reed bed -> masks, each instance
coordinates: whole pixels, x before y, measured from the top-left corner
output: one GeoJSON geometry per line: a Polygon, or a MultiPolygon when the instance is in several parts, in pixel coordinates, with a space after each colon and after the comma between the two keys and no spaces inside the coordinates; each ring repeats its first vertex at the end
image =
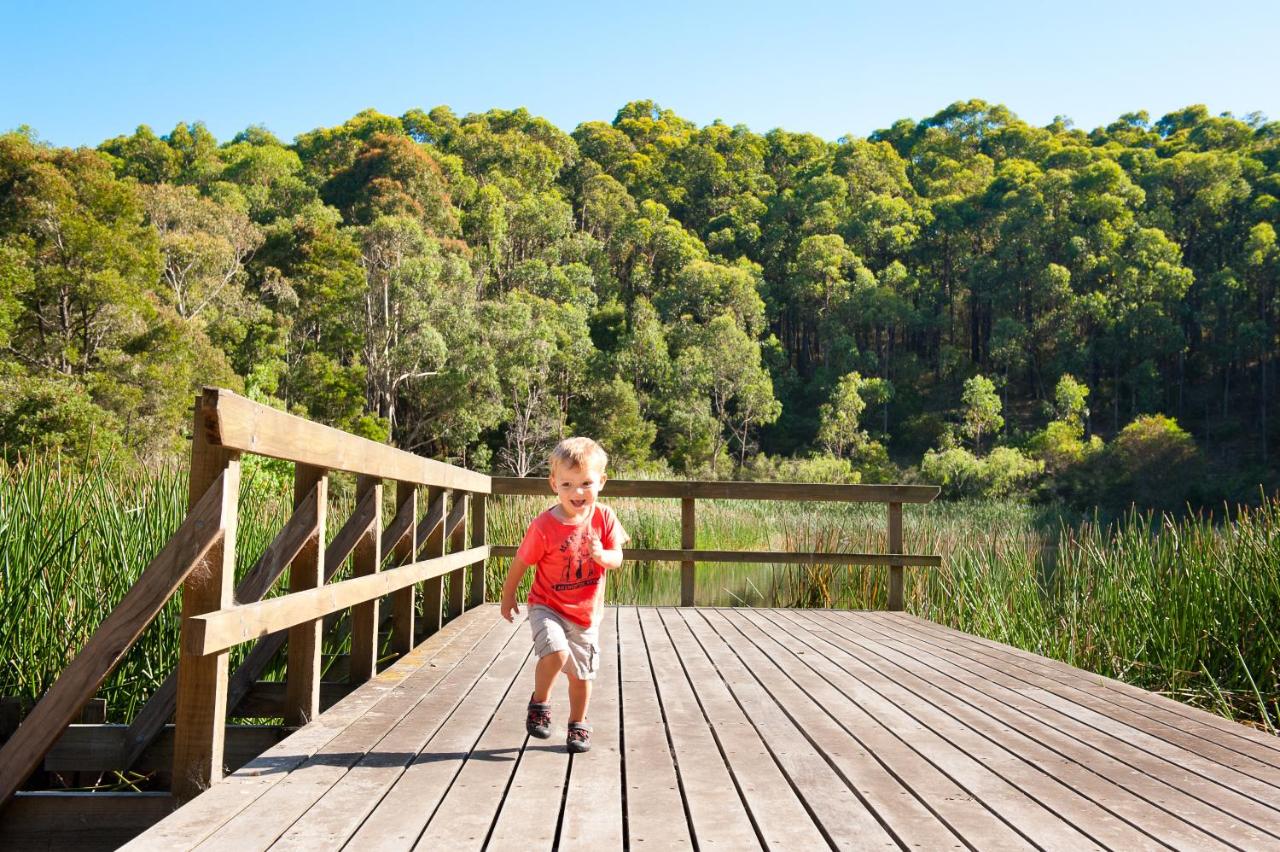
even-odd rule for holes
{"type": "MultiPolygon", "coordinates": [[[[906,569],[906,608],[924,617],[1158,691],[1275,733],[1280,722],[1280,650],[1275,613],[1280,612],[1280,498],[1223,521],[1204,516],[1175,519],[1134,513],[1110,525],[1011,502],[944,503],[904,507],[905,550],[943,555],[943,569],[906,569]]],[[[0,469],[0,647],[6,664],[0,677],[0,694],[33,699],[46,689],[180,523],[186,508],[185,470],[137,471],[105,463],[80,471],[51,458],[0,469]]],[[[698,502],[698,547],[722,549],[767,549],[839,552],[884,550],[887,522],[884,506],[707,500],[698,502]]],[[[819,565],[706,564],[698,567],[698,605],[883,608],[887,597],[886,569],[819,565]]],[[[165,609],[101,689],[113,720],[126,721],[172,669],[177,657],[178,607],[176,599],[165,609]]],[[[246,460],[240,503],[238,571],[243,574],[282,525],[291,507],[291,472],[274,463],[246,460]]],[[[629,604],[678,604],[680,587],[679,565],[630,562],[609,578],[609,602],[629,604]]],[[[621,499],[611,502],[638,547],[679,547],[679,501],[621,499]]],[[[550,498],[506,497],[491,502],[489,542],[513,545],[550,498]]],[[[331,490],[331,536],[351,507],[350,487],[340,479],[331,490]]],[[[325,644],[326,661],[340,660],[348,641],[341,630],[325,644]]],[[[491,597],[500,585],[507,561],[491,560],[487,569],[491,597]]]]}

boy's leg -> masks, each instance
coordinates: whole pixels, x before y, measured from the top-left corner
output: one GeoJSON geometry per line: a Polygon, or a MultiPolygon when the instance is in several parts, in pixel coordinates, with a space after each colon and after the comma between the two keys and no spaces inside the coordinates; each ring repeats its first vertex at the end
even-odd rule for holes
{"type": "Polygon", "coordinates": [[[548,701],[552,687],[558,674],[564,666],[569,654],[564,650],[547,654],[539,659],[535,669],[535,687],[531,700],[536,703],[544,703],[548,701]]]}
{"type": "Polygon", "coordinates": [[[569,682],[569,699],[570,703],[569,722],[582,722],[586,721],[587,711],[592,689],[592,680],[579,678],[573,671],[566,672],[569,682]]]}

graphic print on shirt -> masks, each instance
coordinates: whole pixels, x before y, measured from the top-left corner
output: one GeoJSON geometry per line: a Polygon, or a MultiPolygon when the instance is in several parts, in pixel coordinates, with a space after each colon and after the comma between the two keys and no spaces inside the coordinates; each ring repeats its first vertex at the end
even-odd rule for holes
{"type": "Polygon", "coordinates": [[[585,524],[559,544],[560,552],[564,558],[564,567],[561,578],[561,582],[553,587],[559,591],[595,584],[599,577],[600,572],[591,556],[591,539],[589,534],[590,524],[585,524]]]}

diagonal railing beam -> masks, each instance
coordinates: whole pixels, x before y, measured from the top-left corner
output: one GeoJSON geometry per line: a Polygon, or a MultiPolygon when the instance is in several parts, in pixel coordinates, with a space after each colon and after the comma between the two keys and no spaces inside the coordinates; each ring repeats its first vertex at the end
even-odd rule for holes
{"type": "Polygon", "coordinates": [[[0,751],[0,805],[4,804],[34,770],[57,739],[195,567],[223,537],[222,521],[235,512],[239,483],[239,467],[234,464],[222,472],[192,510],[182,525],[98,628],[0,751]]]}
{"type": "MultiPolygon", "coordinates": [[[[235,590],[235,600],[239,602],[255,601],[262,598],[309,539],[315,524],[316,492],[314,488],[306,499],[294,512],[284,527],[269,545],[235,590]]],[[[125,747],[121,769],[128,769],[163,730],[164,726],[172,717],[176,703],[177,675],[176,668],[157,689],[131,722],[124,739],[125,747]]]]}
{"type": "MultiPolygon", "coordinates": [[[[235,593],[236,601],[242,603],[260,600],[273,585],[311,536],[315,526],[317,488],[313,489],[238,586],[235,593]]],[[[177,674],[174,670],[134,718],[125,736],[126,751],[120,768],[128,769],[163,730],[173,714],[176,702],[177,674]]],[[[228,690],[228,708],[234,708],[265,669],[283,644],[287,634],[264,637],[246,657],[231,678],[228,690]]],[[[374,509],[366,498],[360,503],[326,550],[326,581],[332,576],[367,531],[374,509]]]]}

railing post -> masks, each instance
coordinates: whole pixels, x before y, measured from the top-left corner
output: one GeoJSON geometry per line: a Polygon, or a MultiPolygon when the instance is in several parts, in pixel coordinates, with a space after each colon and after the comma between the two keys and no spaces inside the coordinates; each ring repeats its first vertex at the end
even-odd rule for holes
{"type": "MultiPolygon", "coordinates": [[[[899,555],[903,553],[902,516],[902,504],[891,502],[888,506],[888,554],[899,555]]],[[[888,609],[898,611],[904,609],[903,596],[903,564],[890,564],[889,573],[888,609]]]]}
{"type": "MultiPolygon", "coordinates": [[[[473,495],[471,509],[471,547],[478,547],[483,545],[487,542],[486,525],[486,495],[482,493],[473,495]]],[[[486,561],[482,560],[471,566],[471,577],[469,598],[469,607],[475,607],[485,602],[486,561]]]]}
{"type": "MultiPolygon", "coordinates": [[[[221,517],[222,540],[212,546],[202,561],[189,573],[183,585],[181,637],[175,717],[175,734],[171,793],[178,802],[189,800],[222,776],[228,687],[228,652],[198,656],[185,651],[190,618],[230,606],[233,600],[237,514],[234,509],[221,517]]],[[[194,507],[220,474],[227,472],[226,487],[233,496],[239,489],[239,454],[210,443],[203,405],[196,403],[189,484],[189,508],[194,507]]],[[[234,496],[226,502],[235,508],[234,496]]]]}
{"type": "MultiPolygon", "coordinates": [[[[392,649],[399,654],[406,654],[414,647],[415,617],[415,584],[392,593],[393,626],[392,631],[392,649]]],[[[408,531],[394,547],[395,565],[409,564],[417,558],[417,487],[411,483],[397,482],[397,514],[408,513],[411,520],[408,531]]]]}
{"type": "MultiPolygon", "coordinates": [[[[443,594],[443,576],[437,576],[423,581],[423,611],[424,633],[429,636],[438,631],[442,624],[443,594]]],[[[421,558],[427,559],[445,555],[446,545],[444,530],[447,524],[448,512],[443,510],[443,503],[439,525],[433,528],[422,547],[421,558]]],[[[428,506],[432,505],[446,492],[444,488],[432,486],[428,488],[428,506]]]]}
{"type": "MultiPolygon", "coordinates": [[[[681,548],[685,550],[696,549],[696,528],[695,499],[691,497],[684,497],[681,501],[681,548]]],[[[681,561],[681,606],[695,606],[696,581],[695,574],[695,561],[681,561]]]]}
{"type": "MultiPolygon", "coordinates": [[[[378,653],[379,601],[375,599],[353,607],[351,614],[351,649],[349,682],[355,684],[369,680],[376,672],[378,653]]],[[[369,531],[360,539],[353,553],[353,576],[364,576],[377,573],[381,566],[382,498],[382,484],[379,478],[361,475],[357,479],[357,503],[372,491],[375,507],[374,514],[369,531]]]]}
{"type": "MultiPolygon", "coordinates": [[[[449,573],[449,610],[450,618],[455,618],[464,611],[466,604],[466,571],[465,566],[449,573]]],[[[462,519],[460,524],[450,537],[450,552],[457,552],[467,549],[467,516],[469,512],[470,494],[454,490],[453,497],[455,504],[460,501],[462,505],[462,519]]]]}
{"type": "MultiPolygon", "coordinates": [[[[283,716],[286,725],[304,725],[319,714],[319,700],[321,665],[321,638],[323,618],[290,627],[287,650],[286,695],[283,716]]],[[[325,469],[299,463],[295,467],[295,507],[300,506],[314,487],[316,494],[315,531],[289,566],[289,589],[291,593],[317,588],[324,583],[323,558],[326,520],[328,476],[325,469]]]]}

